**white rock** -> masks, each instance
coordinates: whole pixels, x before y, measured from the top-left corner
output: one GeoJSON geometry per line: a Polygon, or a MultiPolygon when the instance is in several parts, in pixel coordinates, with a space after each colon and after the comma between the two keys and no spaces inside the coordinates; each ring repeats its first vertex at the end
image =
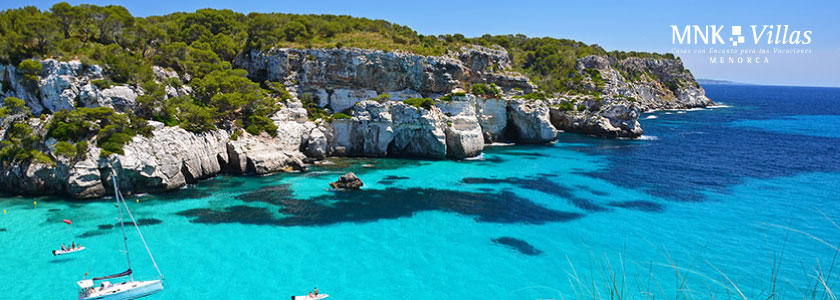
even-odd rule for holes
{"type": "Polygon", "coordinates": [[[480,98],[476,100],[476,112],[479,125],[480,124],[483,134],[485,143],[491,143],[503,141],[505,140],[505,131],[507,127],[508,118],[507,115],[507,101],[502,99],[488,98],[490,99],[482,99],[480,98]]]}
{"type": "Polygon", "coordinates": [[[557,135],[557,131],[550,122],[549,107],[544,101],[536,100],[529,100],[516,99],[508,101],[508,116],[511,125],[514,126],[515,134],[513,138],[516,142],[535,143],[547,143],[553,141],[557,135]]]}
{"type": "Polygon", "coordinates": [[[335,89],[329,97],[329,105],[334,112],[339,112],[351,107],[361,101],[376,97],[377,95],[376,91],[367,89],[349,89],[341,88],[339,89],[335,89]]]}
{"type": "Polygon", "coordinates": [[[475,156],[481,153],[484,143],[484,137],[475,112],[476,102],[476,97],[470,94],[460,97],[452,97],[452,101],[437,101],[436,104],[443,114],[446,122],[445,132],[447,149],[447,156],[458,159],[475,156]]]}

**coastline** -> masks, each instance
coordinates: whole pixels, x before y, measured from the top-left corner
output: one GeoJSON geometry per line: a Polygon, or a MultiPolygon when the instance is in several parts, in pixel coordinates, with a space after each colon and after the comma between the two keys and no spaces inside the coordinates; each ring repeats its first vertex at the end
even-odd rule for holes
{"type": "MultiPolygon", "coordinates": [[[[277,128],[276,135],[219,130],[199,134],[147,120],[153,130],[149,137],[135,136],[125,147],[124,153],[98,159],[102,150],[94,146],[87,149],[87,159],[81,160],[59,156],[48,139],[50,116],[41,122],[31,118],[30,124],[42,137],[44,153],[53,158],[55,165],[31,162],[15,162],[0,175],[0,188],[27,194],[68,194],[80,199],[108,194],[107,172],[113,165],[126,180],[119,185],[128,193],[160,192],[174,189],[220,173],[261,175],[276,172],[301,171],[309,164],[329,156],[410,156],[435,159],[462,159],[479,155],[484,147],[498,142],[536,144],[549,143],[555,140],[559,131],[619,138],[636,138],[643,134],[638,118],[645,111],[669,108],[688,109],[713,105],[700,87],[684,80],[694,80],[678,60],[628,58],[620,61],[594,56],[579,59],[577,69],[591,79],[589,88],[601,96],[582,95],[554,97],[543,95],[531,100],[535,88],[524,75],[489,67],[511,65],[505,50],[472,46],[457,55],[439,57],[389,53],[359,49],[276,49],[239,58],[237,64],[253,75],[285,83],[290,96],[270,119],[277,128]],[[635,81],[623,77],[622,69],[643,68],[667,78],[679,77],[684,87],[670,90],[651,78],[635,81]],[[422,106],[407,104],[410,97],[434,97],[422,106]],[[311,64],[299,57],[313,57],[324,64],[311,64]],[[353,71],[349,77],[332,71],[336,68],[353,71]],[[370,77],[367,67],[381,70],[376,77],[370,77]],[[393,84],[412,77],[422,78],[400,85],[393,84]],[[465,92],[458,86],[473,86],[472,91],[465,92]],[[487,86],[491,92],[476,90],[477,86],[487,86]]],[[[91,82],[102,75],[98,65],[81,72],[78,62],[43,60],[39,97],[28,92],[21,82],[12,81],[7,93],[26,100],[29,107],[54,107],[63,101],[66,91],[92,89],[101,95],[111,95],[114,88],[129,93],[118,98],[99,96],[97,106],[129,109],[143,91],[138,86],[116,87],[99,91],[91,82]],[[125,106],[112,106],[119,101],[125,106]]],[[[173,71],[156,67],[157,80],[163,84],[181,76],[173,71]]],[[[14,66],[4,66],[7,80],[18,78],[14,66]]],[[[174,96],[191,91],[170,86],[174,96]]]]}

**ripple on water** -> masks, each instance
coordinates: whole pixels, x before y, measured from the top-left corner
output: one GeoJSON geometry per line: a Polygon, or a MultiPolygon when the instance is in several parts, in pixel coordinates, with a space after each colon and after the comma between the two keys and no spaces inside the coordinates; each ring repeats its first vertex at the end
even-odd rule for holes
{"type": "Polygon", "coordinates": [[[641,211],[650,212],[661,212],[665,209],[662,205],[654,202],[640,200],[638,201],[611,202],[607,205],[614,207],[637,210],[641,211]]]}

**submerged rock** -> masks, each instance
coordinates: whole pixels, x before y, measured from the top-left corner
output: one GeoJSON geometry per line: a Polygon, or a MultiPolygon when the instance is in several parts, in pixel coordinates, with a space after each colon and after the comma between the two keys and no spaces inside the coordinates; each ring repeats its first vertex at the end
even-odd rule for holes
{"type": "Polygon", "coordinates": [[[536,248],[527,242],[523,240],[511,237],[499,237],[491,240],[492,242],[509,247],[523,254],[528,255],[534,256],[542,254],[542,251],[536,248]]]}
{"type": "Polygon", "coordinates": [[[343,175],[335,182],[330,183],[330,186],[335,189],[358,190],[363,186],[363,182],[352,172],[350,172],[343,175]]]}

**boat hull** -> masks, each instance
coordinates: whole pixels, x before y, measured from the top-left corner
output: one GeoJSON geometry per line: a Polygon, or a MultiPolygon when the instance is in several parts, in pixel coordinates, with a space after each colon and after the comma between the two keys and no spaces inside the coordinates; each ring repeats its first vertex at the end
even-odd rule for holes
{"type": "Polygon", "coordinates": [[[100,291],[98,290],[87,295],[80,295],[78,299],[81,300],[125,300],[141,298],[154,294],[163,290],[162,280],[152,280],[148,281],[137,281],[114,284],[100,291]]]}
{"type": "Polygon", "coordinates": [[[52,253],[55,256],[59,256],[61,255],[73,253],[85,250],[87,248],[83,247],[79,247],[68,250],[53,250],[52,253]]]}

